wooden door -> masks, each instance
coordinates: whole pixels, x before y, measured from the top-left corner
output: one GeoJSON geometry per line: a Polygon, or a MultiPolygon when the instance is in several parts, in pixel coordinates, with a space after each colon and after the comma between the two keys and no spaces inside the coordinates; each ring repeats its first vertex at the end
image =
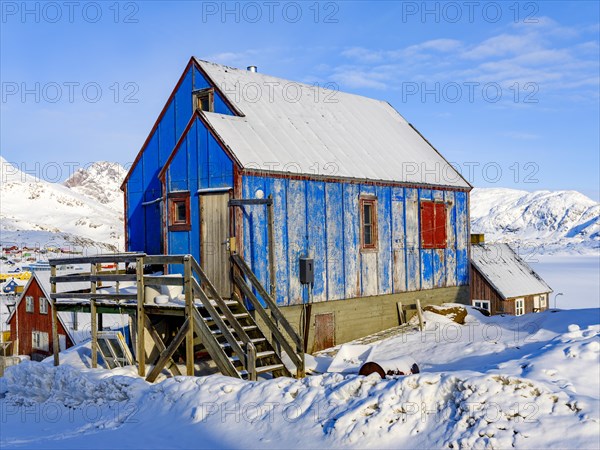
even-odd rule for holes
{"type": "Polygon", "coordinates": [[[313,348],[313,352],[318,351],[335,346],[335,328],[334,313],[324,313],[315,315],[315,339],[313,348]]]}
{"type": "Polygon", "coordinates": [[[201,265],[208,277],[215,287],[218,293],[224,298],[231,298],[231,288],[228,240],[230,236],[230,218],[228,202],[230,197],[229,192],[200,194],[201,243],[201,265]]]}

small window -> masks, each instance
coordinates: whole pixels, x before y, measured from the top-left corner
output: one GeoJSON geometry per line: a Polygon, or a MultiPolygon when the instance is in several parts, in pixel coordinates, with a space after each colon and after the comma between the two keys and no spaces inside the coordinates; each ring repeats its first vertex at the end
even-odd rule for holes
{"type": "Polygon", "coordinates": [[[361,249],[366,250],[373,250],[377,249],[377,202],[376,198],[363,198],[360,200],[361,220],[361,249]]]}
{"type": "Polygon", "coordinates": [[[47,299],[43,297],[39,297],[39,308],[40,314],[48,314],[48,303],[47,299]]]}
{"type": "Polygon", "coordinates": [[[488,300],[474,300],[473,305],[477,308],[478,308],[491,312],[490,301],[488,300]]]}
{"type": "Polygon", "coordinates": [[[524,313],[524,300],[523,298],[519,298],[515,300],[515,315],[518,316],[523,315],[524,313]]]}
{"type": "Polygon", "coordinates": [[[547,306],[547,298],[546,294],[541,294],[540,297],[540,307],[542,308],[546,308],[547,306]]]}
{"type": "Polygon", "coordinates": [[[203,111],[210,112],[214,112],[214,89],[210,88],[208,89],[204,89],[196,91],[194,93],[195,108],[203,111]]]}
{"type": "Polygon", "coordinates": [[[423,201],[421,203],[421,246],[425,249],[441,249],[446,248],[447,244],[446,221],[446,206],[443,202],[423,201]]]}
{"type": "Polygon", "coordinates": [[[35,349],[45,351],[49,351],[49,336],[47,332],[32,331],[32,348],[35,349]]]}
{"type": "Polygon", "coordinates": [[[30,313],[34,313],[34,297],[30,296],[27,296],[26,299],[26,312],[30,313]]]}
{"type": "Polygon", "coordinates": [[[169,231],[188,231],[191,229],[190,214],[190,192],[177,192],[169,194],[169,231]]]}

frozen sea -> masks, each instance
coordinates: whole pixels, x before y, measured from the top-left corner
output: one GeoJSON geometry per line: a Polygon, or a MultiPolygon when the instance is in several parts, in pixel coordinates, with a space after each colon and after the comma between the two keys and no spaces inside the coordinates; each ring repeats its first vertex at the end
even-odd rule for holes
{"type": "Polygon", "coordinates": [[[527,262],[550,286],[554,291],[550,296],[550,306],[565,309],[600,308],[600,254],[594,255],[536,255],[525,258],[527,262]]]}

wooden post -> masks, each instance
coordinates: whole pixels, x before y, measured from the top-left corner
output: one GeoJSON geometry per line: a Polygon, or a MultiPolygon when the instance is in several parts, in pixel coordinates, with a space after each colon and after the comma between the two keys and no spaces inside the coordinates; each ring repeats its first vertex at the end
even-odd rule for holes
{"type": "MultiPolygon", "coordinates": [[[[47,299],[52,302],[52,331],[53,347],[54,365],[58,366],[60,362],[59,357],[59,350],[60,352],[58,333],[58,317],[57,313],[56,298],[47,299]]],[[[51,293],[56,295],[56,283],[52,281],[51,286],[51,293]]],[[[54,277],[56,276],[56,266],[52,264],[51,269],[51,276],[54,277]]],[[[17,317],[18,315],[18,311],[16,311],[17,317]]]]}
{"type": "MultiPolygon", "coordinates": [[[[98,344],[97,335],[98,327],[96,305],[96,300],[92,297],[90,300],[91,329],[91,341],[92,363],[92,368],[97,368],[98,358],[98,344]]],[[[97,288],[97,283],[95,279],[92,279],[91,284],[91,293],[95,295],[97,288]]],[[[91,267],[91,275],[93,276],[97,275],[98,270],[98,266],[92,262],[91,267]]]]}
{"type": "Polygon", "coordinates": [[[185,315],[189,325],[186,334],[186,375],[190,376],[194,376],[194,318],[193,316],[194,302],[191,279],[192,275],[190,254],[184,257],[184,290],[186,307],[185,305],[185,315]]]}
{"type": "Polygon", "coordinates": [[[145,299],[144,290],[144,257],[139,257],[136,262],[137,301],[137,324],[136,328],[137,334],[137,354],[138,372],[139,376],[144,377],[146,376],[145,359],[145,333],[144,324],[145,316],[144,303],[145,299]]]}
{"type": "Polygon", "coordinates": [[[416,299],[416,303],[417,313],[419,321],[419,327],[421,331],[423,331],[424,325],[424,321],[421,307],[419,299],[416,299]]]}
{"type": "Polygon", "coordinates": [[[397,306],[399,321],[399,325],[401,325],[405,323],[405,321],[403,309],[402,302],[397,302],[397,306]]]}
{"type": "Polygon", "coordinates": [[[272,195],[268,197],[271,201],[267,206],[268,232],[268,252],[269,264],[270,286],[270,294],[273,299],[276,300],[276,268],[275,257],[274,234],[274,207],[272,195]]]}
{"type": "MultiPolygon", "coordinates": [[[[269,281],[269,292],[274,301],[276,302],[276,271],[275,252],[274,221],[274,203],[272,193],[267,198],[272,201],[267,204],[268,246],[269,281]]],[[[273,335],[271,335],[271,342],[278,355],[281,355],[281,348],[279,343],[275,339],[273,335]]],[[[278,327],[278,321],[271,311],[271,317],[276,327],[278,327]]]]}
{"type": "Polygon", "coordinates": [[[247,361],[248,379],[251,381],[257,381],[256,362],[256,348],[252,342],[248,342],[246,352],[247,350],[247,361]]]}

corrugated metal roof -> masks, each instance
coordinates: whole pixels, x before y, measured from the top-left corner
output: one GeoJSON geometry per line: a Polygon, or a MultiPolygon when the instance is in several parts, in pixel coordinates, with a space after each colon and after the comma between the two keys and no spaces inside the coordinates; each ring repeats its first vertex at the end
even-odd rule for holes
{"type": "Polygon", "coordinates": [[[197,60],[200,66],[227,97],[245,116],[241,117],[207,112],[202,113],[236,158],[243,168],[378,181],[415,183],[466,188],[471,187],[450,164],[393,108],[386,102],[273,77],[262,74],[197,60]]]}
{"type": "Polygon", "coordinates": [[[553,291],[538,274],[510,248],[509,244],[483,244],[471,246],[471,262],[481,274],[496,290],[504,299],[550,292],[553,291]]]}

